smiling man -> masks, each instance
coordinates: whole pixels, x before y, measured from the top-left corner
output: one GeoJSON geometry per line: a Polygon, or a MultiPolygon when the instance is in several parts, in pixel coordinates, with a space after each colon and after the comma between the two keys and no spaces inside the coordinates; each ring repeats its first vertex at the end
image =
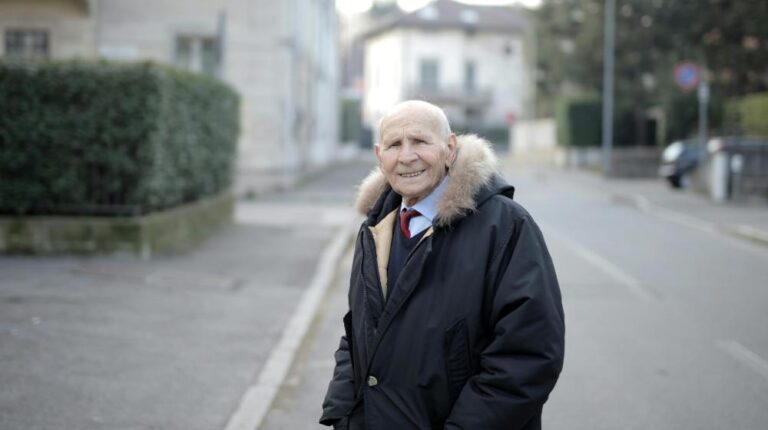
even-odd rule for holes
{"type": "Polygon", "coordinates": [[[349,291],[349,311],[344,318],[345,333],[335,356],[336,366],[323,407],[322,424],[353,430],[450,429],[480,430],[541,429],[541,411],[562,369],[564,346],[564,323],[560,293],[552,261],[538,227],[524,209],[512,200],[513,190],[497,173],[496,158],[487,142],[474,136],[457,136],[451,132],[447,118],[440,108],[422,101],[406,101],[394,107],[380,122],[380,140],[374,149],[380,165],[361,185],[356,208],[366,216],[357,238],[349,291]]]}

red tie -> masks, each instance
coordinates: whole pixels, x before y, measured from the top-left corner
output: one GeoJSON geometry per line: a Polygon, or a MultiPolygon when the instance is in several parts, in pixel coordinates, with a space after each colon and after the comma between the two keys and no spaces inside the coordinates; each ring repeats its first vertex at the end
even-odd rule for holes
{"type": "Polygon", "coordinates": [[[409,230],[409,223],[412,218],[421,215],[418,211],[413,209],[407,210],[404,209],[400,215],[400,228],[401,232],[405,238],[409,239],[411,238],[411,234],[409,230]]]}

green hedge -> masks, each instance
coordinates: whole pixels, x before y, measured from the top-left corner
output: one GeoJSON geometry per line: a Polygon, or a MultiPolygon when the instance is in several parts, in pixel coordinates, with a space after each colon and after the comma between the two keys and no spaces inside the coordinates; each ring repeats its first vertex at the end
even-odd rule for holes
{"type": "Polygon", "coordinates": [[[73,214],[120,215],[141,214],[178,205],[218,193],[232,184],[239,116],[238,97],[232,89],[215,79],[155,64],[91,63],[74,61],[33,65],[0,64],[0,214],[73,214]]]}
{"type": "Polygon", "coordinates": [[[555,109],[558,143],[563,146],[586,147],[600,145],[602,132],[601,103],[598,96],[590,95],[564,97],[558,100],[555,109]]]}
{"type": "Polygon", "coordinates": [[[726,134],[737,134],[741,133],[741,116],[740,112],[741,106],[741,99],[735,98],[725,101],[723,108],[723,128],[726,134]]]}
{"type": "Polygon", "coordinates": [[[756,93],[743,97],[739,103],[738,116],[741,128],[746,135],[759,136],[768,137],[768,93],[756,93]]]}
{"type": "Polygon", "coordinates": [[[361,100],[358,98],[345,98],[340,101],[341,106],[340,111],[340,124],[341,138],[342,142],[354,142],[358,143],[361,139],[362,127],[362,115],[361,100]]]}
{"type": "Polygon", "coordinates": [[[474,126],[462,125],[460,124],[451,126],[452,131],[458,135],[467,134],[474,134],[481,137],[494,145],[494,151],[505,151],[509,149],[509,127],[474,126]]]}

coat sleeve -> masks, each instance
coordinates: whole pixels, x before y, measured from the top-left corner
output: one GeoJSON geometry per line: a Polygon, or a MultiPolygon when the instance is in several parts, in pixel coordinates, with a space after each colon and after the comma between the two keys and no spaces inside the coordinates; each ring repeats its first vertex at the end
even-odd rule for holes
{"type": "Polygon", "coordinates": [[[510,430],[524,428],[532,420],[539,419],[542,408],[555,384],[562,368],[564,353],[564,320],[560,292],[553,265],[540,231],[529,215],[515,223],[515,228],[498,262],[488,323],[493,331],[493,339],[480,355],[477,373],[470,378],[461,391],[446,422],[445,429],[501,429],[510,430]]]}
{"type": "MultiPolygon", "coordinates": [[[[347,336],[342,336],[339,346],[334,356],[336,364],[323,404],[323,413],[319,421],[321,424],[329,426],[334,425],[345,419],[346,415],[352,408],[355,402],[354,383],[354,379],[351,353],[347,336]]],[[[350,316],[349,312],[345,317],[345,326],[350,316]]]]}

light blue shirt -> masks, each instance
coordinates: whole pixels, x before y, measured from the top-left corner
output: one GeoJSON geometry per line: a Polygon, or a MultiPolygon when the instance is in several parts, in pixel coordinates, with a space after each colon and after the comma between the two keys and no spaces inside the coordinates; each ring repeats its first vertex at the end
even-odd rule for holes
{"type": "Polygon", "coordinates": [[[415,236],[430,227],[434,218],[437,214],[437,204],[444,191],[447,184],[448,176],[446,175],[435,189],[426,197],[411,207],[405,206],[404,199],[401,205],[401,211],[404,209],[415,209],[422,215],[411,218],[409,225],[409,229],[411,236],[415,236]]]}

